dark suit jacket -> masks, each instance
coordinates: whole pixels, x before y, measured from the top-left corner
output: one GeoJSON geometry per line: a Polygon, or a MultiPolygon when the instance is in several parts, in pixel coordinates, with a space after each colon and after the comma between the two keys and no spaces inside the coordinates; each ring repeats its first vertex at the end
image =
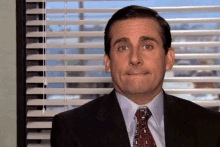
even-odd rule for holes
{"type": "MultiPolygon", "coordinates": [[[[130,147],[130,144],[122,112],[116,97],[114,89],[110,94],[96,99],[84,105],[72,110],[64,112],[55,116],[52,123],[51,142],[51,147],[130,147]]],[[[165,139],[166,147],[220,147],[220,114],[216,112],[206,109],[186,100],[181,99],[167,94],[164,91],[164,113],[165,135],[165,139]]]]}

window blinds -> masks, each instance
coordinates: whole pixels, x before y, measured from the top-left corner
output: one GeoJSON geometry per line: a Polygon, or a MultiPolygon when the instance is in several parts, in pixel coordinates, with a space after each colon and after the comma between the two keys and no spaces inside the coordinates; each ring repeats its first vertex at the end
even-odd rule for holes
{"type": "MultiPolygon", "coordinates": [[[[26,49],[27,54],[26,59],[27,65],[26,70],[27,74],[26,81],[27,88],[26,92],[27,120],[27,147],[33,147],[38,146],[49,147],[51,123],[53,116],[63,111],[69,110],[84,104],[99,96],[109,93],[113,88],[110,75],[105,73],[103,57],[104,51],[104,28],[111,15],[120,8],[103,8],[105,4],[104,1],[88,1],[92,8],[86,8],[84,5],[87,1],[79,0],[26,0],[26,20],[26,38],[27,42],[26,49]],[[98,5],[91,5],[95,3],[98,5]]],[[[171,31],[173,39],[172,46],[176,52],[176,63],[171,71],[166,74],[163,87],[167,93],[179,96],[193,101],[201,106],[208,107],[220,106],[220,102],[218,99],[220,93],[219,86],[220,80],[219,76],[220,66],[220,17],[210,17],[207,15],[200,15],[199,13],[214,13],[220,10],[220,6],[188,6],[170,7],[151,7],[159,12],[168,22],[171,26],[171,31]],[[202,72],[206,72],[211,73],[211,77],[206,74],[198,76],[202,72]],[[215,86],[200,86],[208,83],[215,86]],[[195,17],[193,17],[195,13],[199,14],[195,17]]],[[[120,4],[127,6],[129,1],[114,1],[115,5],[120,4]]]]}

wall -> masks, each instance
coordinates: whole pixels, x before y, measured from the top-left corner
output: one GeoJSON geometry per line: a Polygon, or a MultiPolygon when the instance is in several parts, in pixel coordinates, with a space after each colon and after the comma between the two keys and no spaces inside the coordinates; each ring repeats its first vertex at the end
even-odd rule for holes
{"type": "Polygon", "coordinates": [[[0,0],[0,147],[15,147],[16,145],[16,21],[15,17],[16,13],[15,4],[15,0],[0,0]]]}

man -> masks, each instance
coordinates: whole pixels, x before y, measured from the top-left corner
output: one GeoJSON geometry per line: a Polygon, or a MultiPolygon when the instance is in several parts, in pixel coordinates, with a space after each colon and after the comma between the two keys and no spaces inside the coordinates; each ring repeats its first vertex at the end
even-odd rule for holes
{"type": "Polygon", "coordinates": [[[166,94],[162,89],[162,84],[166,70],[170,70],[174,64],[175,56],[174,50],[171,46],[171,39],[170,28],[167,22],[161,17],[154,10],[139,6],[128,6],[116,12],[108,22],[105,31],[105,54],[104,58],[106,71],[111,73],[114,89],[110,94],[96,99],[78,108],[59,114],[54,117],[51,135],[51,143],[52,147],[143,147],[147,146],[168,147],[220,147],[220,117],[219,113],[203,108],[191,102],[166,94]]]}

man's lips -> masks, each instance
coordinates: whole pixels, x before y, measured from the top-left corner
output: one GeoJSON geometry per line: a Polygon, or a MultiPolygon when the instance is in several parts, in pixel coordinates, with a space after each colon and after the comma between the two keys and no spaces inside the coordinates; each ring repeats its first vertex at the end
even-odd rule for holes
{"type": "Polygon", "coordinates": [[[143,73],[127,73],[127,75],[137,75],[135,76],[141,75],[139,76],[143,75],[147,75],[149,73],[147,72],[143,73]]]}

